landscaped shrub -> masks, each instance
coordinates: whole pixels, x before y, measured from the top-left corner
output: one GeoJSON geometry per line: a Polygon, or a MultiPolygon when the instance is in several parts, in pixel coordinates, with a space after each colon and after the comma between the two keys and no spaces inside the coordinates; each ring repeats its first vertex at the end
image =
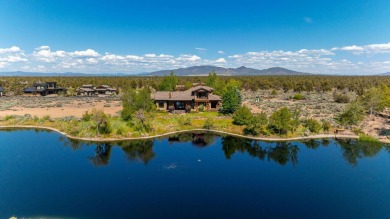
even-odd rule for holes
{"type": "Polygon", "coordinates": [[[190,113],[192,109],[191,105],[186,105],[185,107],[185,111],[186,113],[190,113]]]}
{"type": "Polygon", "coordinates": [[[181,116],[177,118],[177,121],[179,125],[183,126],[188,125],[186,126],[191,125],[192,125],[192,121],[190,117],[182,116],[181,116]]]}
{"type": "Polygon", "coordinates": [[[204,129],[206,129],[210,130],[214,128],[215,126],[214,127],[214,122],[212,118],[208,117],[205,121],[205,122],[203,126],[204,129]]]}
{"type": "Polygon", "coordinates": [[[249,108],[245,106],[238,108],[234,114],[233,115],[233,123],[237,125],[245,125],[249,124],[249,123],[253,116],[249,108]]]}
{"type": "Polygon", "coordinates": [[[205,106],[203,105],[199,105],[198,107],[198,111],[201,112],[203,112],[205,108],[205,106]]]}

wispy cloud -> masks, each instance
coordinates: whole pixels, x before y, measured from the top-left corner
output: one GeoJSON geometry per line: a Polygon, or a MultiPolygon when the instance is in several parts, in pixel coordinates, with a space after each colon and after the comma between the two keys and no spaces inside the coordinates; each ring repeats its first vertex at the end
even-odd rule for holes
{"type": "Polygon", "coordinates": [[[218,54],[225,54],[225,52],[220,50],[219,52],[218,50],[218,54]]]}
{"type": "Polygon", "coordinates": [[[196,47],[195,50],[202,51],[206,51],[208,49],[206,48],[196,47]]]}

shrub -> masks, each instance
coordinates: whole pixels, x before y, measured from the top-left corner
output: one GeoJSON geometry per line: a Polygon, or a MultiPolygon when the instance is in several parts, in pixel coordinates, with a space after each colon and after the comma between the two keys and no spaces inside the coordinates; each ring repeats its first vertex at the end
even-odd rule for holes
{"type": "Polygon", "coordinates": [[[338,115],[339,116],[335,119],[342,125],[355,125],[361,121],[363,119],[364,115],[364,108],[360,102],[356,101],[350,103],[342,113],[338,115]]]}
{"type": "Polygon", "coordinates": [[[302,100],[306,98],[301,94],[299,92],[297,95],[296,93],[293,97],[294,100],[302,100]]]}
{"type": "Polygon", "coordinates": [[[190,113],[192,109],[191,105],[186,105],[185,107],[185,111],[186,113],[190,113]]]}
{"type": "Polygon", "coordinates": [[[249,123],[253,116],[249,108],[245,106],[238,108],[234,114],[233,115],[233,123],[237,125],[245,125],[249,124],[249,123]]]}
{"type": "Polygon", "coordinates": [[[291,122],[292,124],[293,115],[287,107],[284,107],[274,112],[270,117],[270,127],[280,134],[285,133],[286,133],[292,129],[291,122]]]}
{"type": "Polygon", "coordinates": [[[323,130],[327,132],[328,131],[329,131],[332,126],[330,122],[326,120],[323,119],[322,122],[322,126],[323,130]]]}
{"type": "Polygon", "coordinates": [[[334,92],[333,94],[333,98],[335,102],[340,103],[349,103],[350,101],[350,99],[348,95],[346,94],[334,92]]]}
{"type": "Polygon", "coordinates": [[[203,105],[199,105],[198,107],[198,111],[201,112],[203,112],[205,108],[205,106],[203,105]]]}
{"type": "Polygon", "coordinates": [[[258,115],[252,117],[248,123],[247,127],[244,130],[244,134],[246,134],[257,135],[261,133],[264,134],[268,134],[268,131],[266,127],[268,123],[268,119],[266,114],[264,113],[262,113],[258,115]]]}
{"type": "Polygon", "coordinates": [[[92,114],[90,114],[87,110],[82,116],[82,121],[85,121],[86,122],[91,120],[92,116],[92,114]]]}
{"type": "Polygon", "coordinates": [[[312,132],[317,133],[321,130],[321,125],[317,120],[313,119],[307,119],[305,122],[305,127],[309,129],[311,133],[312,132]]]}
{"type": "Polygon", "coordinates": [[[183,126],[188,125],[192,125],[192,121],[190,117],[181,116],[177,118],[177,121],[179,125],[183,126]]]}
{"type": "Polygon", "coordinates": [[[209,117],[209,118],[206,119],[204,124],[203,127],[205,129],[211,130],[212,129],[215,127],[214,124],[214,123],[213,119],[209,117]]]}

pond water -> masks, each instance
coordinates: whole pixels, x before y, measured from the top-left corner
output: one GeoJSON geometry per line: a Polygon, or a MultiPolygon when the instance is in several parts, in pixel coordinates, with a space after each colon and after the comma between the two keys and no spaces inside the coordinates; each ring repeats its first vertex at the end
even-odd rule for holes
{"type": "Polygon", "coordinates": [[[189,133],[152,140],[127,141],[114,143],[92,143],[73,141],[63,137],[58,133],[34,130],[0,131],[0,218],[8,218],[12,216],[34,218],[261,218],[388,218],[390,214],[390,147],[382,144],[369,144],[352,140],[339,140],[329,139],[300,142],[276,142],[270,143],[227,136],[223,137],[207,133],[189,133]]]}

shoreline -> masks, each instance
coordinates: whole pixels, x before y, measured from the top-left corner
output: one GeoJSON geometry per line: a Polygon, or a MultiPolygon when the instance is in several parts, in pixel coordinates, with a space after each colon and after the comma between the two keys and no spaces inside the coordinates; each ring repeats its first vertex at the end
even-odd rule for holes
{"type": "MultiPolygon", "coordinates": [[[[274,138],[246,136],[240,134],[236,134],[223,131],[216,130],[200,129],[194,129],[169,132],[163,134],[150,136],[133,137],[119,138],[88,138],[72,136],[55,128],[48,127],[44,126],[24,125],[12,125],[8,126],[0,126],[0,130],[7,129],[13,129],[11,128],[20,129],[40,129],[52,131],[56,132],[66,137],[71,139],[92,142],[108,142],[123,141],[132,140],[153,139],[163,137],[175,134],[195,131],[214,132],[212,133],[224,134],[232,136],[244,138],[254,140],[266,141],[275,142],[291,141],[300,140],[315,139],[334,138],[353,139],[357,139],[360,137],[357,135],[348,135],[326,134],[322,134],[307,136],[288,138],[274,138]]],[[[390,143],[388,140],[378,139],[379,142],[384,143],[390,143]]]]}

